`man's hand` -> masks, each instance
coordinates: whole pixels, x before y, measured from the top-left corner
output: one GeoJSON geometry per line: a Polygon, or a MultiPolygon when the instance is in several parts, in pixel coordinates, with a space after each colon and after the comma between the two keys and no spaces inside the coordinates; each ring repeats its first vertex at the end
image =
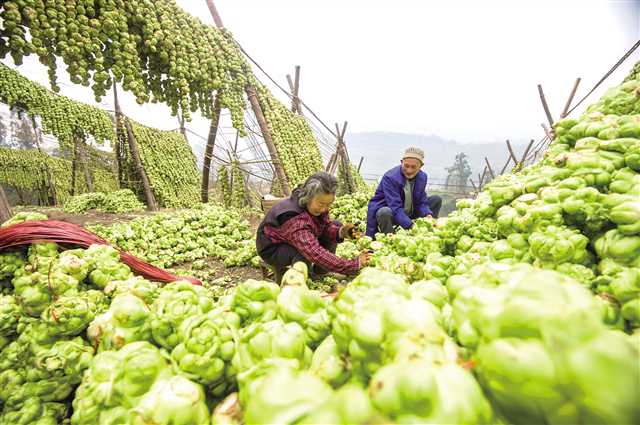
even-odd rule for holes
{"type": "Polygon", "coordinates": [[[359,263],[359,267],[362,268],[366,267],[369,263],[371,258],[372,253],[366,251],[359,253],[358,259],[359,263]]]}
{"type": "Polygon", "coordinates": [[[339,230],[339,235],[341,239],[353,239],[355,234],[355,225],[353,224],[344,224],[339,230]]]}

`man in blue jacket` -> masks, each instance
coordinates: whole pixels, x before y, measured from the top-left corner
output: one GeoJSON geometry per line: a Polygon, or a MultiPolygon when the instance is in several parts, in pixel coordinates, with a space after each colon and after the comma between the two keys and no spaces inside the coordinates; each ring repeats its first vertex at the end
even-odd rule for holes
{"type": "Polygon", "coordinates": [[[437,217],[443,200],[437,195],[427,197],[426,193],[427,175],[421,169],[424,164],[424,153],[420,148],[414,147],[407,148],[399,165],[386,172],[368,205],[367,224],[366,235],[373,237],[377,232],[386,233],[395,233],[395,225],[407,229],[413,226],[413,219],[424,217],[437,217]]]}

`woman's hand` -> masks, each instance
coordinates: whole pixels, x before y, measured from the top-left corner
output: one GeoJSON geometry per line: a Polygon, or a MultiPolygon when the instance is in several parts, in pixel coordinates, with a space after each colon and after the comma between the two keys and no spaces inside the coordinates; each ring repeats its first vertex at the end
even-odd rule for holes
{"type": "Polygon", "coordinates": [[[359,254],[358,259],[359,263],[359,267],[362,268],[366,267],[369,264],[372,254],[371,252],[364,251],[359,254]]]}
{"type": "Polygon", "coordinates": [[[339,235],[341,239],[353,239],[355,231],[355,225],[350,223],[342,226],[339,230],[339,235]]]}

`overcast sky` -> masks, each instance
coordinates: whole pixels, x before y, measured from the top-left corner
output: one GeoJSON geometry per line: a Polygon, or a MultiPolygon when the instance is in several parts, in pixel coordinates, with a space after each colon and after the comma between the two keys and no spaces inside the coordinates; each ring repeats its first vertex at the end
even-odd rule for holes
{"type": "MultiPolygon", "coordinates": [[[[627,0],[609,1],[493,1],[325,0],[316,2],[295,0],[214,0],[224,23],[251,56],[286,88],[285,74],[293,72],[295,64],[301,66],[301,98],[330,124],[349,120],[349,132],[386,131],[437,135],[463,142],[481,142],[536,138],[541,135],[540,123],[545,120],[536,85],[542,84],[555,117],[559,114],[576,77],[583,78],[577,98],[586,93],[640,37],[640,1],[627,0]]],[[[153,105],[139,108],[128,98],[125,111],[143,123],[160,128],[177,127],[163,106],[153,105]]],[[[177,0],[180,6],[206,23],[213,23],[204,0],[177,0]]],[[[20,68],[24,75],[46,83],[46,71],[35,59],[20,68]]],[[[603,84],[607,87],[618,84],[640,57],[639,51],[603,84]]],[[[88,102],[93,98],[90,90],[70,84],[63,85],[63,94],[88,102]]],[[[206,135],[207,122],[197,119],[191,126],[206,135]]],[[[601,93],[600,89],[585,105],[591,104],[601,93]]],[[[273,87],[273,92],[284,101],[285,97],[273,87]]],[[[265,82],[264,76],[256,69],[256,75],[265,82]]],[[[106,99],[102,106],[109,106],[112,100],[106,99]]]]}

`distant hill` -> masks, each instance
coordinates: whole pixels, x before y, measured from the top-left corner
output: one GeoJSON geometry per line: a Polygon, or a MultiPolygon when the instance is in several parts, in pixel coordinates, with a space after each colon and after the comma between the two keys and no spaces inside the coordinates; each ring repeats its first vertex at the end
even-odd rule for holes
{"type": "MultiPolygon", "coordinates": [[[[345,138],[351,161],[357,166],[360,157],[364,156],[361,172],[365,177],[374,179],[399,163],[403,150],[409,146],[417,146],[425,150],[425,170],[428,174],[432,183],[443,183],[447,175],[445,168],[452,165],[455,157],[458,153],[463,152],[468,156],[470,165],[473,171],[474,180],[477,180],[477,174],[482,172],[485,166],[484,157],[488,158],[492,167],[501,169],[505,164],[507,157],[507,148],[505,143],[474,143],[464,144],[434,135],[423,135],[383,132],[349,133],[345,138]]],[[[525,140],[511,142],[517,156],[522,154],[527,145],[525,140]]]]}

